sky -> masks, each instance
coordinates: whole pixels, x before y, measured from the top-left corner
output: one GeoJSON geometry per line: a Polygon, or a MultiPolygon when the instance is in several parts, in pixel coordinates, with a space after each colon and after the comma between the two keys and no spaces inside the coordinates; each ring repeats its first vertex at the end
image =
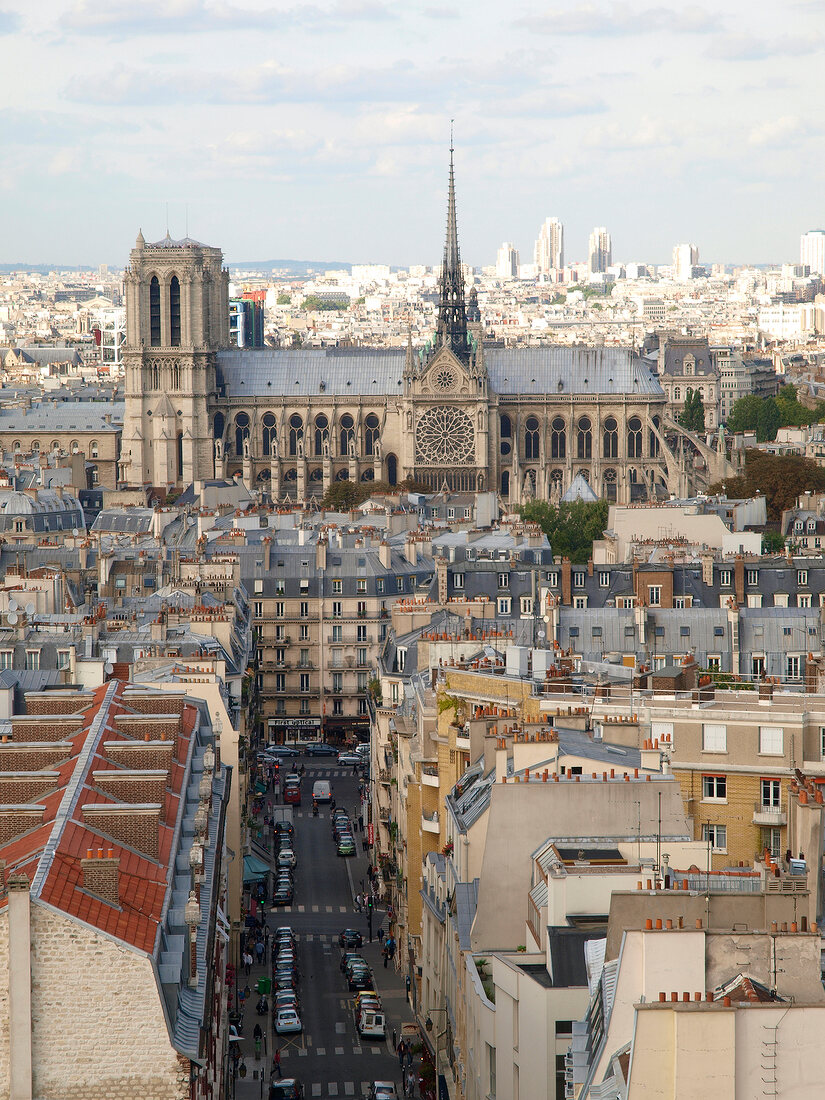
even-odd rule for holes
{"type": "Polygon", "coordinates": [[[0,112],[2,230],[0,262],[125,265],[139,228],[151,242],[171,231],[221,247],[230,263],[281,258],[394,264],[438,263],[443,242],[451,118],[455,120],[456,188],[462,257],[475,266],[494,263],[497,246],[511,240],[528,263],[541,222],[551,215],[565,223],[566,261],[586,260],[588,232],[600,224],[611,231],[615,261],[669,263],[674,243],[696,242],[702,263],[798,262],[800,232],[825,226],[825,151],[820,77],[825,49],[825,0],[735,0],[702,6],[665,0],[568,2],[524,0],[40,0],[0,0],[0,63],[5,77],[0,112]]]}

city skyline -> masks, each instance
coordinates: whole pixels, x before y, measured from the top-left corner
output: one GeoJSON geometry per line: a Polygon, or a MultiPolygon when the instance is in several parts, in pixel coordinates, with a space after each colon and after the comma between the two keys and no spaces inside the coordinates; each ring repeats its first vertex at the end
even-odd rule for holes
{"type": "Polygon", "coordinates": [[[122,264],[139,226],[153,240],[169,231],[224,246],[231,261],[274,257],[437,264],[449,119],[455,119],[465,257],[476,267],[488,262],[503,239],[530,257],[538,226],[551,210],[565,225],[567,262],[586,261],[587,236],[595,223],[609,226],[617,259],[668,263],[674,241],[697,240],[706,263],[766,263],[796,260],[801,233],[824,222],[818,185],[825,163],[815,112],[815,57],[824,47],[822,3],[804,0],[782,7],[736,2],[723,13],[697,7],[588,4],[574,12],[521,7],[506,15],[493,3],[481,2],[467,18],[459,8],[413,4],[400,11],[381,0],[338,0],[303,9],[270,0],[218,5],[204,0],[147,0],[136,19],[133,4],[120,0],[101,12],[87,0],[45,0],[33,10],[21,0],[7,0],[0,15],[0,54],[10,75],[2,117],[8,166],[2,183],[8,219],[1,261],[25,264],[122,264]]]}

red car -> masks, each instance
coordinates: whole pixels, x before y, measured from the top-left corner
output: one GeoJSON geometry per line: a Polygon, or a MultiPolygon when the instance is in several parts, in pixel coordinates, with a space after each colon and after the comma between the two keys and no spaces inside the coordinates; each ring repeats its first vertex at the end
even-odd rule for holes
{"type": "Polygon", "coordinates": [[[290,783],[285,786],[284,793],[284,803],[301,806],[301,788],[300,783],[290,783]]]}

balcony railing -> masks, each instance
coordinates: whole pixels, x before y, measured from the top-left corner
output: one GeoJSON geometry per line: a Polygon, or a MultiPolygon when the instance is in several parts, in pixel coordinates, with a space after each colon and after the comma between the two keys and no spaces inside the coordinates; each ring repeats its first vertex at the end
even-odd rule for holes
{"type": "Polygon", "coordinates": [[[754,803],[753,824],[755,825],[769,827],[780,827],[787,825],[787,814],[782,810],[781,806],[760,802],[754,803]]]}
{"type": "Polygon", "coordinates": [[[421,825],[424,831],[437,834],[440,832],[440,824],[437,811],[435,811],[430,817],[422,811],[421,825]]]}

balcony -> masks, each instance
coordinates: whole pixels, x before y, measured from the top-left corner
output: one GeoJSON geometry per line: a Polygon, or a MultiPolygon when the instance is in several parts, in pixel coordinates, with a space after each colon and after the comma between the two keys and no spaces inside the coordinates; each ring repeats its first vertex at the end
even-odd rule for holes
{"type": "Polygon", "coordinates": [[[470,735],[456,734],[455,742],[457,750],[465,751],[469,752],[471,748],[470,735]]]}
{"type": "Polygon", "coordinates": [[[378,773],[379,782],[385,785],[390,785],[391,781],[391,773],[389,769],[379,769],[379,775],[378,773]]]}
{"type": "Polygon", "coordinates": [[[390,820],[390,812],[388,808],[380,808],[378,813],[379,819],[383,824],[387,825],[390,820]]]}
{"type": "Polygon", "coordinates": [[[422,811],[421,825],[423,831],[438,835],[440,831],[440,825],[437,810],[430,817],[422,811]]]}
{"type": "Polygon", "coordinates": [[[778,806],[758,802],[754,804],[753,824],[757,826],[774,827],[779,827],[787,825],[787,814],[778,806]]]}
{"type": "Polygon", "coordinates": [[[427,767],[422,767],[421,776],[422,784],[431,787],[438,789],[439,785],[438,769],[427,765],[427,767]]]}

